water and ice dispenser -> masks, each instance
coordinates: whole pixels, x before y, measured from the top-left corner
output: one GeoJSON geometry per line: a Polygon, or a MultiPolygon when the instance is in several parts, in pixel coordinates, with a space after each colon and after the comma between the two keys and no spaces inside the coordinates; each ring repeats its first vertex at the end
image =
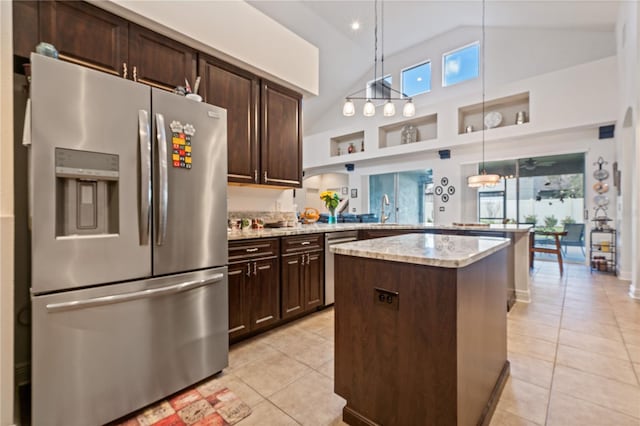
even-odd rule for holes
{"type": "Polygon", "coordinates": [[[119,225],[118,210],[119,159],[118,155],[60,148],[55,148],[56,197],[56,236],[60,237],[80,235],[100,235],[117,234],[119,225]]]}

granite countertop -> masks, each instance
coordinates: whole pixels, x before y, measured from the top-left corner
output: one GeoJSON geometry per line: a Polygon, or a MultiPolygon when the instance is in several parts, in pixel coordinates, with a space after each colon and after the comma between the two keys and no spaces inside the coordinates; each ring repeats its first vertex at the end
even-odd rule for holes
{"type": "Polygon", "coordinates": [[[322,233],[357,230],[363,229],[370,230],[446,230],[458,230],[481,231],[509,233],[528,233],[532,227],[531,225],[493,225],[486,227],[443,225],[397,224],[363,223],[342,223],[329,225],[329,224],[316,223],[314,224],[300,225],[296,227],[280,228],[269,228],[261,230],[233,231],[227,233],[229,241],[259,238],[264,238],[307,234],[316,233],[322,233]]]}
{"type": "Polygon", "coordinates": [[[506,238],[425,234],[409,234],[338,244],[331,247],[331,252],[336,254],[385,260],[399,262],[448,268],[461,268],[472,264],[509,245],[510,240],[506,238]]]}

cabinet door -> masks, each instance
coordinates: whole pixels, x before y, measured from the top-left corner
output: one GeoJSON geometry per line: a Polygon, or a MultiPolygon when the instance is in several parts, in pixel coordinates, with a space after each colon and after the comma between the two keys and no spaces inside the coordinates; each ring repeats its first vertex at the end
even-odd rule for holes
{"type": "Polygon", "coordinates": [[[36,46],[40,40],[38,28],[38,9],[39,2],[33,1],[13,1],[13,43],[14,55],[25,57],[29,57],[30,53],[34,51],[36,46]]]}
{"type": "Polygon", "coordinates": [[[123,75],[123,65],[127,62],[128,52],[128,22],[117,16],[84,2],[74,1],[41,1],[40,6],[40,37],[42,41],[53,44],[58,51],[61,59],[69,61],[115,75],[123,75]]]}
{"type": "Polygon", "coordinates": [[[278,258],[263,259],[252,262],[253,276],[250,283],[251,291],[251,331],[260,329],[276,323],[280,317],[280,287],[278,258]]]}
{"type": "Polygon", "coordinates": [[[304,311],[304,287],[303,283],[304,273],[304,263],[306,259],[306,253],[295,254],[282,256],[282,318],[284,319],[298,315],[304,311]]]}
{"type": "Polygon", "coordinates": [[[317,309],[315,308],[322,306],[324,299],[324,252],[311,252],[306,255],[306,264],[304,268],[304,279],[305,311],[317,309]]]}
{"type": "Polygon", "coordinates": [[[227,112],[228,182],[253,183],[258,183],[258,132],[259,82],[258,78],[250,73],[210,57],[202,55],[199,62],[199,71],[202,79],[200,92],[207,103],[225,108],[227,112]]]}
{"type": "Polygon", "coordinates": [[[302,175],[301,104],[301,96],[292,91],[269,82],[263,82],[261,93],[262,118],[261,123],[261,165],[262,171],[261,182],[268,185],[282,186],[301,187],[302,175]]]}
{"type": "Polygon", "coordinates": [[[131,75],[134,80],[156,87],[171,91],[177,86],[184,86],[187,78],[192,86],[195,82],[196,74],[196,62],[197,52],[191,48],[147,29],[130,24],[129,39],[129,59],[131,70],[131,75]]]}
{"type": "Polygon", "coordinates": [[[251,277],[252,271],[250,262],[234,264],[229,265],[228,274],[229,313],[229,338],[233,339],[249,332],[251,323],[250,312],[251,307],[248,282],[251,277]]]}

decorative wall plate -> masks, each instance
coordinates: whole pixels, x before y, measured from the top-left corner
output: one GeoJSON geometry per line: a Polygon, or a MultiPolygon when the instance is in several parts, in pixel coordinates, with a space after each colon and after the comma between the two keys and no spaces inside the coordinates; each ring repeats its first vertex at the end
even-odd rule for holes
{"type": "Polygon", "coordinates": [[[499,126],[502,122],[503,117],[501,113],[496,111],[494,111],[486,114],[484,118],[484,123],[488,129],[494,128],[499,126]]]}
{"type": "Polygon", "coordinates": [[[453,186],[449,186],[447,189],[448,194],[450,195],[454,195],[455,193],[455,187],[453,186]]]}
{"type": "Polygon", "coordinates": [[[443,186],[447,186],[449,182],[447,177],[442,177],[441,180],[441,185],[443,186]]]}
{"type": "Polygon", "coordinates": [[[449,195],[445,193],[443,194],[442,194],[441,198],[442,202],[447,203],[449,199],[449,195]]]}
{"type": "Polygon", "coordinates": [[[597,169],[599,170],[595,170],[593,174],[594,178],[598,180],[604,180],[608,178],[609,177],[609,173],[607,170],[603,169],[597,169]]]}
{"type": "Polygon", "coordinates": [[[596,182],[593,186],[593,188],[597,193],[602,194],[608,192],[609,189],[608,184],[601,182],[596,182]]]}
{"type": "Polygon", "coordinates": [[[443,189],[442,186],[436,186],[434,189],[435,194],[438,196],[442,194],[443,193],[443,189]]]}
{"type": "Polygon", "coordinates": [[[607,196],[603,195],[596,195],[593,200],[595,204],[599,207],[601,207],[605,206],[609,204],[609,200],[607,196]]]}

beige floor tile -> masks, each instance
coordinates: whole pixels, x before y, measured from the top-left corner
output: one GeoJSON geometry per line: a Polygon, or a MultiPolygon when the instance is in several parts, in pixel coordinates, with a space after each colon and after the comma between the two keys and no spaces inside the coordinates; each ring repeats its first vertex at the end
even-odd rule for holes
{"type": "Polygon", "coordinates": [[[514,305],[513,309],[519,312],[524,313],[536,313],[552,315],[560,316],[562,312],[562,306],[550,305],[544,305],[536,303],[530,303],[518,302],[514,305]]]}
{"type": "Polygon", "coordinates": [[[625,343],[637,346],[640,346],[640,333],[639,331],[635,331],[622,328],[621,331],[624,338],[625,343]]]}
{"type": "Polygon", "coordinates": [[[630,361],[620,360],[606,356],[597,354],[591,351],[587,351],[560,344],[558,348],[556,363],[586,372],[598,375],[633,385],[638,385],[638,383],[630,361]]]}
{"type": "Polygon", "coordinates": [[[264,398],[235,375],[231,374],[222,374],[204,383],[200,384],[197,388],[200,393],[206,397],[226,387],[236,395],[244,402],[250,406],[253,407],[262,402],[264,398]]]}
{"type": "Polygon", "coordinates": [[[318,332],[315,332],[322,337],[327,340],[334,341],[335,337],[335,327],[333,326],[326,326],[316,331],[318,332]]]}
{"type": "Polygon", "coordinates": [[[533,303],[544,305],[557,306],[561,307],[562,305],[562,297],[543,296],[538,296],[532,295],[531,299],[533,303]]]}
{"type": "Polygon", "coordinates": [[[541,324],[546,326],[555,327],[559,327],[560,323],[560,315],[556,315],[539,312],[532,312],[524,310],[513,310],[508,314],[508,319],[517,321],[522,320],[530,321],[541,324]]]}
{"type": "Polygon", "coordinates": [[[592,336],[615,340],[622,341],[622,336],[618,327],[613,325],[603,324],[593,321],[578,319],[568,316],[562,317],[561,328],[591,335],[592,336]]]}
{"type": "Polygon", "coordinates": [[[638,346],[629,344],[625,345],[627,346],[628,352],[632,362],[636,363],[640,363],[640,345],[638,346]]]}
{"type": "Polygon", "coordinates": [[[587,300],[578,300],[569,298],[564,301],[564,309],[577,309],[583,311],[590,311],[594,310],[601,311],[608,311],[612,312],[612,307],[607,298],[604,298],[600,300],[592,298],[587,300]]]}
{"type": "Polygon", "coordinates": [[[263,401],[263,402],[252,408],[252,412],[248,417],[236,424],[240,426],[261,426],[274,425],[281,426],[300,425],[285,413],[270,402],[268,401],[263,401]]]}
{"type": "Polygon", "coordinates": [[[552,426],[587,425],[610,426],[638,426],[638,419],[608,409],[592,403],[563,394],[554,390],[551,396],[547,425],[552,426]]]}
{"type": "Polygon", "coordinates": [[[224,371],[231,372],[244,365],[272,355],[280,353],[265,343],[264,342],[264,338],[258,340],[250,340],[238,343],[230,347],[229,354],[229,367],[224,371]]]}
{"type": "Polygon", "coordinates": [[[633,321],[629,321],[622,317],[618,317],[617,319],[617,323],[621,329],[622,330],[627,330],[636,332],[640,332],[640,321],[638,322],[633,321]]]}
{"type": "Polygon", "coordinates": [[[549,389],[550,388],[553,371],[553,362],[543,360],[515,352],[508,352],[508,358],[510,362],[511,377],[549,389]]]}
{"type": "Polygon", "coordinates": [[[292,383],[269,398],[273,403],[301,424],[306,425],[328,425],[342,417],[342,409],[347,402],[333,392],[333,381],[320,373],[313,371],[292,383]]]}
{"type": "MultiPolygon", "coordinates": [[[[333,339],[330,341],[313,332],[309,331],[300,325],[296,325],[278,333],[275,333],[266,340],[266,343],[285,354],[315,369],[334,357],[334,346],[333,339]]],[[[334,328],[332,324],[328,325],[324,324],[317,328],[319,333],[326,327],[334,328]]]]}
{"type": "Polygon", "coordinates": [[[582,333],[576,332],[570,330],[560,329],[559,343],[565,345],[570,346],[599,354],[624,360],[629,360],[626,349],[623,343],[619,341],[601,338],[582,333]]]}
{"type": "Polygon", "coordinates": [[[535,423],[523,418],[506,411],[500,410],[496,410],[493,415],[489,426],[536,426],[540,423],[535,423]]]}
{"type": "Polygon", "coordinates": [[[314,333],[316,333],[321,329],[328,326],[334,326],[334,319],[333,310],[332,308],[328,311],[329,315],[323,311],[309,316],[304,318],[297,322],[297,327],[304,330],[314,333]]]}
{"type": "Polygon", "coordinates": [[[585,320],[605,324],[617,326],[616,317],[612,311],[582,311],[578,309],[571,309],[569,308],[562,311],[563,318],[568,317],[574,318],[578,320],[585,320]]]}
{"type": "Polygon", "coordinates": [[[558,338],[558,327],[551,327],[536,322],[524,320],[513,320],[509,319],[507,328],[509,336],[515,333],[522,335],[552,342],[556,342],[558,338]]]}
{"type": "Polygon", "coordinates": [[[640,419],[640,386],[627,384],[560,365],[557,365],[554,371],[553,386],[554,391],[560,392],[625,414],[640,419]]]}
{"type": "Polygon", "coordinates": [[[335,376],[334,361],[332,358],[331,360],[322,365],[318,368],[316,370],[322,374],[323,374],[333,380],[335,376]]]}
{"type": "Polygon", "coordinates": [[[304,375],[312,371],[309,367],[281,353],[278,353],[247,364],[234,371],[234,374],[263,396],[268,397],[304,375]]]}
{"type": "Polygon", "coordinates": [[[546,416],[547,406],[548,402],[549,390],[514,378],[509,378],[504,388],[496,409],[502,410],[526,419],[535,423],[544,424],[546,416]]]}
{"type": "Polygon", "coordinates": [[[508,350],[511,352],[515,352],[553,362],[555,358],[556,344],[550,342],[521,335],[509,335],[507,342],[508,350]]]}

